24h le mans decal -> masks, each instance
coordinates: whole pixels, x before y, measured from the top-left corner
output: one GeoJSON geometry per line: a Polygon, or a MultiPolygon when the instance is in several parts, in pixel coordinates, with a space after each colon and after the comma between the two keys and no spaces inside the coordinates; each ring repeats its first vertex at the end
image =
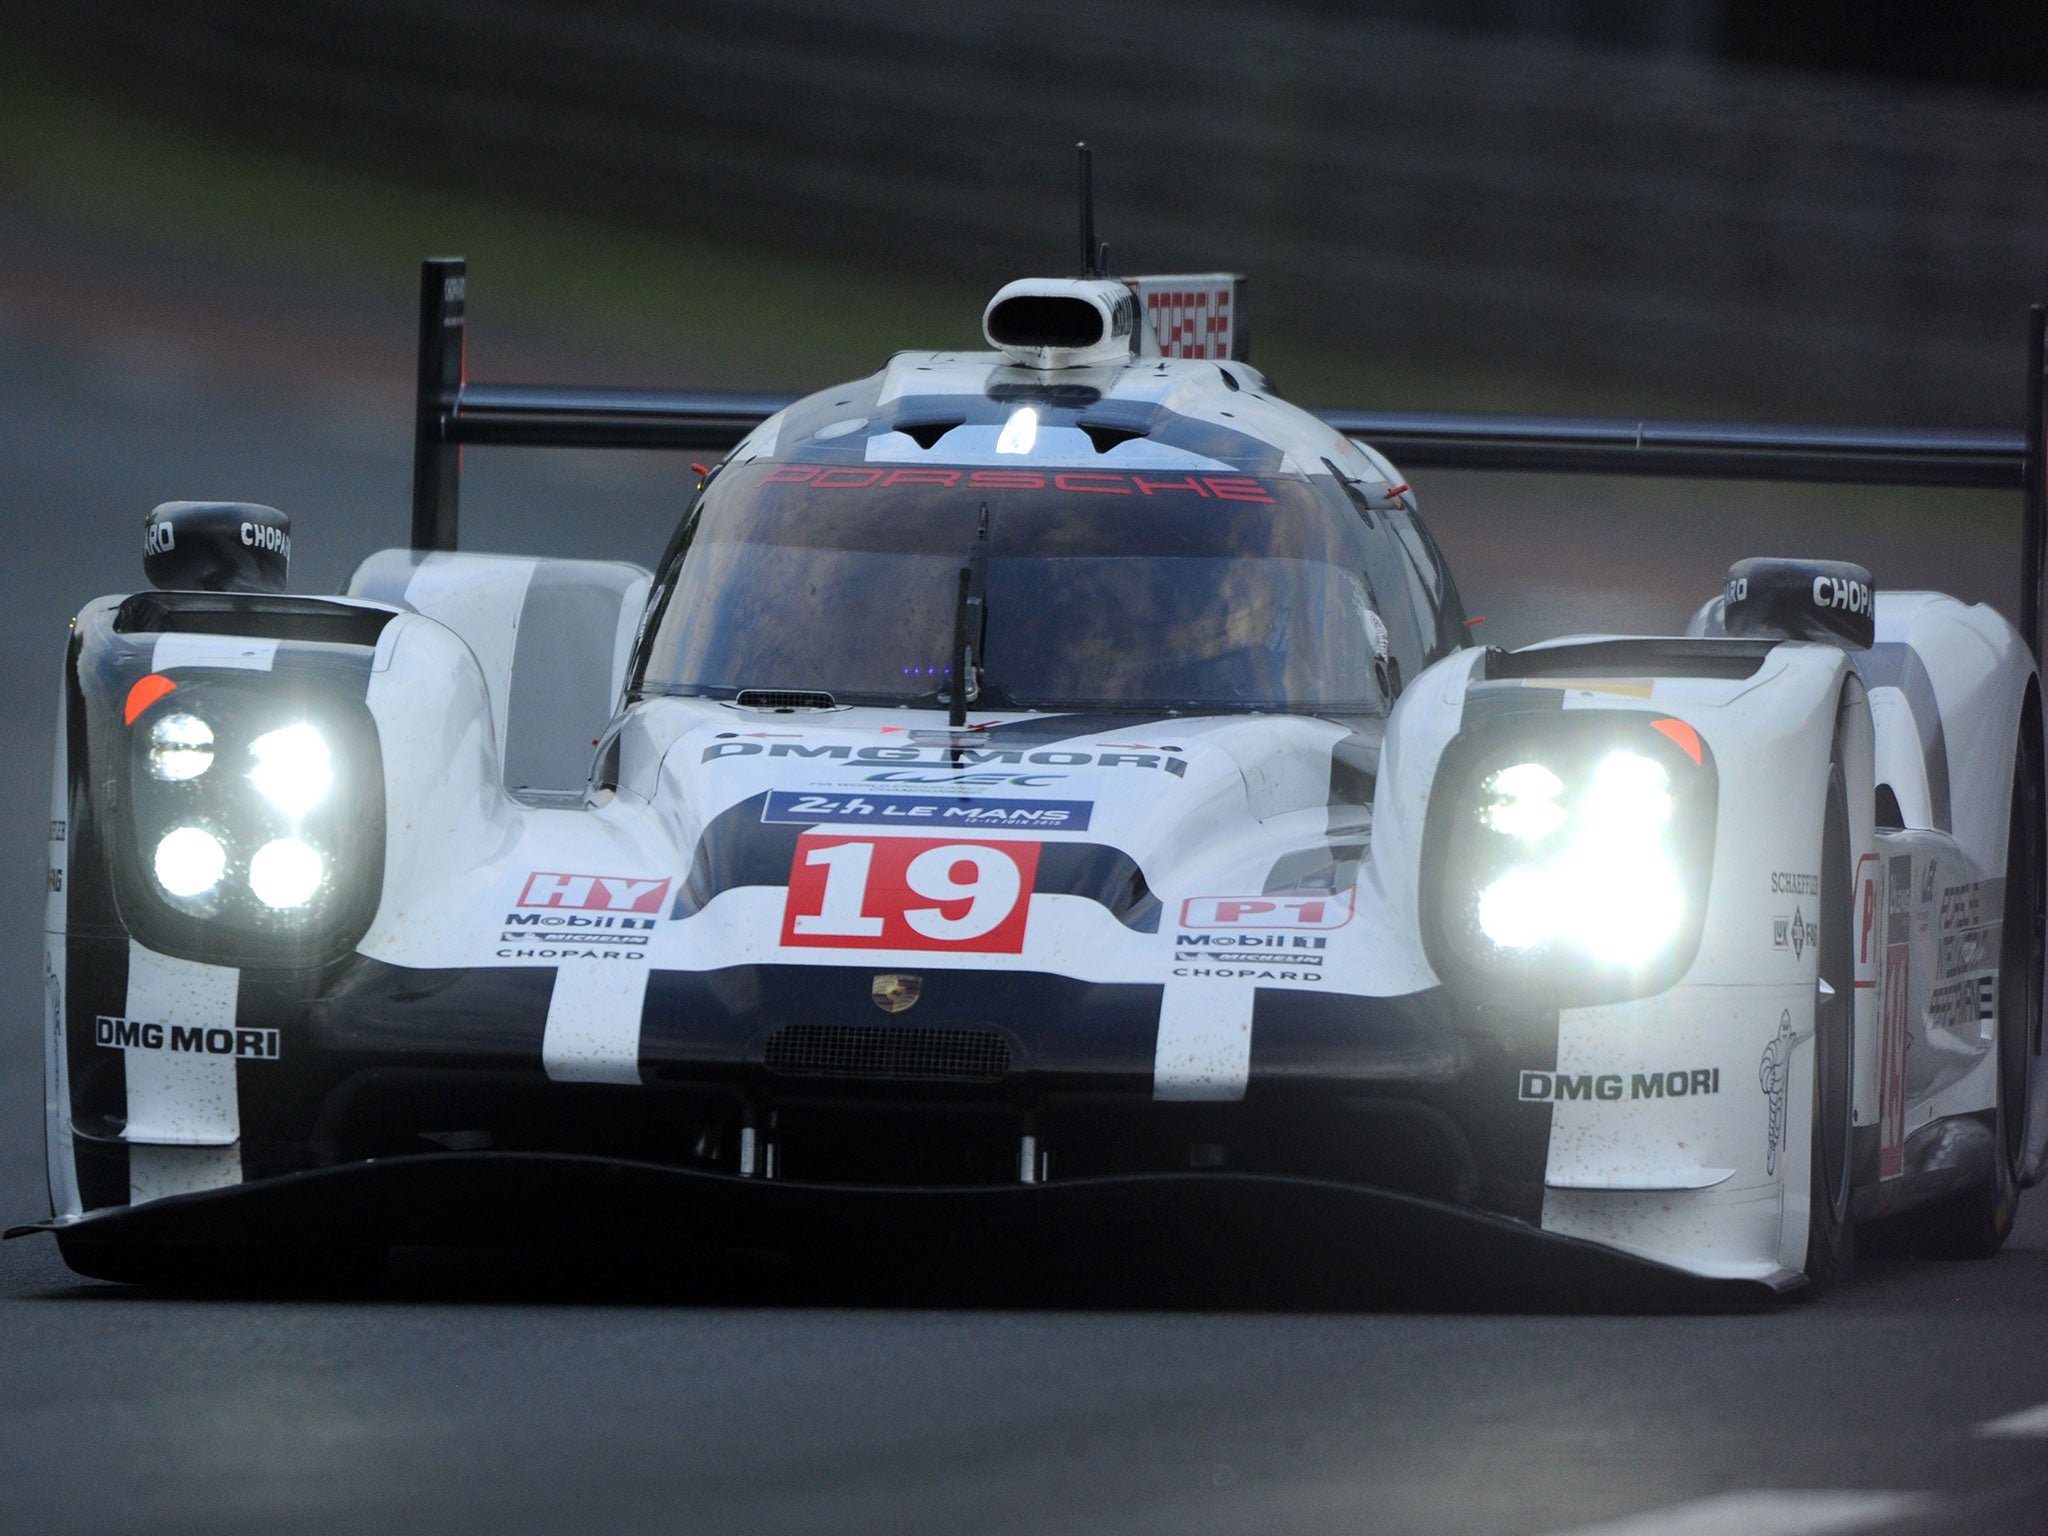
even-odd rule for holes
{"type": "Polygon", "coordinates": [[[784,946],[1003,953],[1021,953],[1040,850],[1038,842],[855,836],[808,833],[799,836],[790,876],[781,939],[784,946]]]}

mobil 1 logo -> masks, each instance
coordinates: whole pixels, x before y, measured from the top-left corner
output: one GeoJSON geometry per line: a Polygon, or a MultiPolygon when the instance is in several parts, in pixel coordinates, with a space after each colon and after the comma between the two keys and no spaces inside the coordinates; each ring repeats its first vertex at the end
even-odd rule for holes
{"type": "Polygon", "coordinates": [[[507,914],[500,943],[528,943],[539,941],[631,948],[646,947],[649,933],[656,926],[657,918],[606,914],[515,911],[507,914]]]}

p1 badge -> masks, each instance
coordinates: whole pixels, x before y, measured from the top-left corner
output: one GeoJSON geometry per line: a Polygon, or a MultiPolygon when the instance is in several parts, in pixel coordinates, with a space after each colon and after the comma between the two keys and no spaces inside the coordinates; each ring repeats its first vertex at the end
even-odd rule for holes
{"type": "Polygon", "coordinates": [[[1279,894],[1258,896],[1189,898],[1182,902],[1180,925],[1185,929],[1215,928],[1328,930],[1344,926],[1353,918],[1356,887],[1341,892],[1307,897],[1279,894]]]}

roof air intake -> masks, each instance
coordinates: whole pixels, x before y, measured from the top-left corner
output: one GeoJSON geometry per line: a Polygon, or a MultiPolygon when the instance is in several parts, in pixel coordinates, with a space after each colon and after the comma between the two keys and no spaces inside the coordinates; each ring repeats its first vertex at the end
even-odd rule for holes
{"type": "Polygon", "coordinates": [[[1136,351],[1137,317],[1135,296],[1127,285],[1113,280],[1026,279],[1007,285],[994,296],[984,314],[984,335],[1014,363],[1038,369],[1059,369],[1128,361],[1136,351]]]}
{"type": "Polygon", "coordinates": [[[1104,317],[1101,311],[1083,299],[1065,296],[1026,294],[1012,297],[992,306],[987,317],[987,336],[1000,346],[1044,347],[1071,349],[1093,346],[1103,339],[1104,317]]]}

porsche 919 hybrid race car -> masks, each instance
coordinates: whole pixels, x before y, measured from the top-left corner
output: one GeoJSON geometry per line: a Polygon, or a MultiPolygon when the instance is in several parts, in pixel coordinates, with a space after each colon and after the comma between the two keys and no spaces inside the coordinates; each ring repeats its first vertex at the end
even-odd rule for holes
{"type": "Polygon", "coordinates": [[[875,375],[791,402],[464,382],[462,263],[437,259],[423,273],[414,546],[370,556],[338,598],[285,593],[288,520],[253,504],[166,503],[146,521],[147,590],[80,609],[64,672],[50,831],[47,962],[49,1228],[77,1271],[159,1278],[196,1254],[546,1232],[600,1242],[654,1210],[669,1236],[797,1241],[843,1214],[939,1210],[933,1231],[1088,1208],[1139,1211],[1225,1188],[1268,1210],[1368,1192],[1359,1221],[1446,1217],[1446,1227],[1787,1291],[1843,1272],[1857,1221],[1914,1209],[1938,1250],[1990,1254],[2041,1166],[2042,720],[2039,690],[2039,316],[2027,436],[1309,413],[1279,401],[1244,357],[1244,282],[1228,276],[1022,280],[989,302],[986,352],[900,353],[875,375]],[[2023,486],[2029,541],[2021,625],[1932,592],[1878,592],[1855,564],[1776,557],[1739,563],[1682,637],[1582,636],[1510,652],[1477,647],[1412,490],[1381,449],[1427,464],[2023,486]],[[456,549],[462,444],[716,447],[654,569],[456,549]]]}

